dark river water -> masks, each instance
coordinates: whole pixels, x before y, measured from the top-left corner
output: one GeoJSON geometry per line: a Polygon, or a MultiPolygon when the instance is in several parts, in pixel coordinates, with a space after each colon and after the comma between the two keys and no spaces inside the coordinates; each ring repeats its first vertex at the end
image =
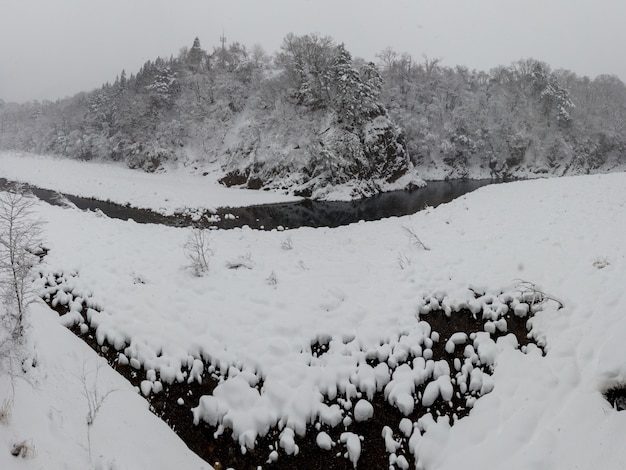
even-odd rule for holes
{"type": "MultiPolygon", "coordinates": [[[[497,180],[453,180],[447,181],[428,182],[427,187],[409,190],[389,192],[351,202],[332,202],[305,200],[298,202],[236,208],[219,209],[213,218],[210,213],[203,214],[198,220],[186,215],[165,216],[149,210],[135,208],[98,200],[73,196],[30,186],[25,186],[39,198],[51,204],[63,205],[63,197],[82,210],[99,210],[109,217],[126,220],[131,219],[139,223],[151,223],[175,226],[191,226],[214,227],[226,229],[241,227],[246,225],[252,228],[270,230],[275,228],[322,227],[335,227],[357,222],[376,220],[388,217],[413,214],[429,206],[435,207],[440,204],[448,202],[480,187],[498,182],[497,180]]],[[[0,177],[0,188],[13,184],[0,177]]]]}

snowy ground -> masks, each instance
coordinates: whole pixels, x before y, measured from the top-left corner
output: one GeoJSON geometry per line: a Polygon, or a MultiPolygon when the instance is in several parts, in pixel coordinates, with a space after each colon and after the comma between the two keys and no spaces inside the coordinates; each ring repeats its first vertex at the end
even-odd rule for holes
{"type": "MultiPolygon", "coordinates": [[[[276,421],[297,432],[312,415],[331,411],[321,409],[319,394],[348,389],[363,362],[357,351],[376,350],[383,342],[395,347],[401,334],[413,333],[422,295],[438,292],[452,303],[471,300],[470,287],[496,292],[514,289],[518,278],[534,283],[566,305],[562,310],[550,303],[534,319],[535,330],[547,341],[547,355],[525,354],[501,344],[495,351],[494,390],[478,400],[470,415],[451,427],[443,420],[413,429],[412,447],[424,468],[517,468],[521,469],[622,468],[626,465],[626,414],[613,410],[600,393],[609,386],[626,381],[626,297],[623,290],[626,274],[626,173],[510,183],[485,187],[451,203],[412,216],[331,229],[301,229],[285,232],[262,232],[244,229],[211,232],[211,272],[197,279],[184,267],[183,245],[191,230],[112,220],[90,213],[39,204],[39,212],[47,220],[46,237],[50,250],[43,269],[76,273],[75,293],[89,293],[103,312],[92,314],[100,336],[114,343],[130,343],[125,356],[159,372],[162,377],[175,376],[181,366],[203,357],[228,376],[198,416],[230,424],[244,445],[276,421]],[[325,337],[333,338],[324,357],[311,362],[310,341],[325,337]],[[415,247],[403,227],[411,228],[431,250],[415,247]],[[263,397],[252,386],[257,376],[264,379],[263,397]]],[[[38,453],[20,464],[20,468],[62,468],[86,461],[84,412],[79,406],[81,383],[72,375],[80,372],[84,356],[94,362],[93,354],[52,321],[50,312],[39,306],[32,310],[33,331],[42,364],[37,386],[16,401],[11,422],[0,427],[3,445],[8,448],[17,439],[31,439],[38,453]],[[63,428],[76,437],[60,440],[40,430],[63,428]]],[[[103,389],[114,387],[125,391],[111,395],[92,436],[92,446],[120,468],[145,468],[149,459],[176,459],[180,468],[202,468],[173,436],[146,437],[136,426],[162,433],[139,400],[113,373],[102,371],[103,389]],[[120,418],[128,421],[129,430],[118,434],[120,418]]],[[[69,178],[51,180],[64,192],[69,178]]],[[[354,445],[353,435],[338,447],[354,445]]],[[[281,452],[290,446],[288,434],[281,452]]]]}
{"type": "Polygon", "coordinates": [[[0,178],[31,184],[40,188],[56,190],[77,196],[92,198],[148,209],[167,215],[189,208],[198,209],[214,210],[220,207],[240,207],[254,205],[296,201],[301,199],[272,192],[227,188],[217,183],[215,173],[205,176],[194,175],[183,169],[177,170],[171,169],[166,173],[152,174],[109,163],[84,162],[68,159],[20,153],[0,152],[0,178]]]}
{"type": "Polygon", "coordinates": [[[19,372],[12,381],[3,363],[0,375],[0,397],[2,420],[0,424],[0,469],[87,469],[114,470],[148,468],[182,468],[207,469],[212,468],[192,453],[164,423],[150,412],[146,403],[126,380],[110,369],[103,360],[71,332],[59,325],[58,316],[46,306],[39,304],[31,307],[29,320],[31,324],[29,350],[35,350],[36,365],[23,374],[19,365],[14,366],[19,372]],[[91,396],[108,394],[91,428],[89,441],[86,419],[89,408],[87,398],[82,394],[86,389],[91,396]],[[26,447],[24,458],[12,457],[11,452],[15,445],[23,443],[26,447]]]}

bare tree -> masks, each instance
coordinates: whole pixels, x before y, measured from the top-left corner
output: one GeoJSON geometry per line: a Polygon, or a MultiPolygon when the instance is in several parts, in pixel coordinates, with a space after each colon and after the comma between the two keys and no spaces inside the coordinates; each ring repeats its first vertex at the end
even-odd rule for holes
{"type": "Polygon", "coordinates": [[[212,252],[209,246],[209,237],[204,229],[193,229],[193,230],[183,247],[186,256],[190,263],[187,267],[191,269],[196,276],[201,277],[209,270],[209,259],[212,252]]]}
{"type": "Polygon", "coordinates": [[[18,187],[8,192],[0,193],[0,288],[6,309],[2,319],[13,340],[19,340],[23,336],[25,308],[31,299],[32,292],[29,277],[32,268],[38,261],[37,254],[41,249],[42,220],[34,216],[33,209],[36,200],[26,195],[22,188],[18,187]]]}
{"type": "Polygon", "coordinates": [[[117,391],[117,389],[110,389],[102,394],[98,384],[99,372],[104,366],[103,362],[98,362],[93,373],[93,380],[89,379],[89,373],[85,369],[85,362],[84,360],[81,374],[79,377],[83,387],[82,394],[86,399],[88,407],[88,411],[86,417],[87,431],[88,451],[91,460],[91,430],[101,408],[108,397],[113,393],[117,391]]]}
{"type": "Polygon", "coordinates": [[[375,55],[376,58],[379,59],[380,63],[385,71],[391,70],[395,65],[398,59],[398,53],[390,47],[386,47],[385,49],[375,55]]]}

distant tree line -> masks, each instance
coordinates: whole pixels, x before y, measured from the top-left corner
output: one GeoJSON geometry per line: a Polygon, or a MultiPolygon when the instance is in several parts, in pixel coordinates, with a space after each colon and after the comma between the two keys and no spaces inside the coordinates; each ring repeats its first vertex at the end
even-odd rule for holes
{"type": "Polygon", "coordinates": [[[557,174],[582,173],[610,169],[626,163],[626,85],[615,76],[602,75],[592,80],[564,70],[552,70],[547,64],[530,59],[482,72],[460,67],[445,67],[436,59],[417,60],[388,48],[377,56],[378,64],[353,59],[345,47],[327,36],[288,34],[276,55],[268,56],[259,45],[249,49],[237,42],[206,52],[197,37],[190,49],[183,48],[176,57],[148,61],[135,75],[122,71],[114,82],[64,100],[18,104],[0,102],[0,148],[63,155],[78,159],[124,161],[129,167],[155,171],[172,164],[187,165],[200,170],[217,165],[226,173],[225,183],[280,189],[317,196],[326,186],[359,182],[354,190],[366,195],[401,180],[408,183],[413,172],[451,177],[512,176],[526,172],[557,174]]]}
{"type": "Polygon", "coordinates": [[[521,60],[507,67],[496,67],[488,73],[471,71],[464,67],[440,67],[439,61],[426,58],[418,64],[407,54],[399,55],[389,48],[378,55],[385,81],[383,100],[392,118],[404,130],[409,153],[418,169],[432,167],[444,168],[451,176],[469,176],[487,169],[498,176],[514,176],[522,172],[561,174],[590,172],[600,169],[608,170],[626,163],[626,85],[616,76],[602,75],[592,80],[564,70],[553,71],[547,64],[533,59],[521,60]]]}

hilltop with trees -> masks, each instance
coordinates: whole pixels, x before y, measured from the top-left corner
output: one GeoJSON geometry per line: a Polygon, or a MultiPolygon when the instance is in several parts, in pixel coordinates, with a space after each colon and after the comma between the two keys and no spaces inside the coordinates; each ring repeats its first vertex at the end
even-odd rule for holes
{"type": "Polygon", "coordinates": [[[626,161],[626,86],[615,76],[579,77],[568,71],[551,69],[548,65],[530,58],[486,72],[443,66],[438,59],[423,58],[422,62],[388,48],[377,55],[378,64],[352,57],[348,50],[328,36],[288,34],[278,52],[270,57],[258,44],[250,48],[235,42],[206,52],[196,37],[191,48],[183,48],[177,56],[149,61],[136,73],[121,72],[114,82],[64,100],[21,104],[0,102],[0,148],[69,156],[78,159],[123,162],[130,167],[155,172],[182,165],[197,173],[218,172],[225,184],[270,189],[319,198],[332,197],[338,189],[355,197],[420,183],[417,177],[438,179],[578,174],[623,168],[626,161]]]}

